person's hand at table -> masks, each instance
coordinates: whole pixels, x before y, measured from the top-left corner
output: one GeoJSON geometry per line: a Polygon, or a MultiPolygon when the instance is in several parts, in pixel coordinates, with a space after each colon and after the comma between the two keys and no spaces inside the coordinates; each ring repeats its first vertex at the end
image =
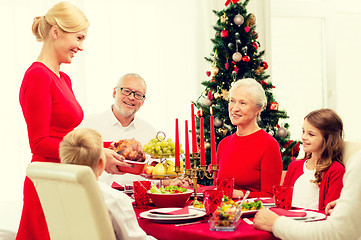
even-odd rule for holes
{"type": "Polygon", "coordinates": [[[244,197],[244,193],[240,190],[233,190],[233,194],[232,198],[235,199],[242,199],[244,197]]]}
{"type": "Polygon", "coordinates": [[[275,213],[267,208],[261,208],[257,213],[254,218],[253,223],[254,228],[267,231],[272,232],[272,228],[274,223],[279,216],[275,213]]]}
{"type": "Polygon", "coordinates": [[[333,210],[336,205],[336,201],[338,200],[333,200],[335,201],[329,202],[326,206],[325,211],[326,215],[330,215],[331,214],[333,210]]]}
{"type": "Polygon", "coordinates": [[[121,172],[118,167],[118,166],[127,167],[131,167],[131,165],[127,163],[124,162],[125,158],[121,155],[118,154],[114,151],[110,149],[105,148],[104,151],[106,158],[106,162],[105,171],[111,174],[119,174],[121,175],[125,173],[123,172],[121,172]]]}

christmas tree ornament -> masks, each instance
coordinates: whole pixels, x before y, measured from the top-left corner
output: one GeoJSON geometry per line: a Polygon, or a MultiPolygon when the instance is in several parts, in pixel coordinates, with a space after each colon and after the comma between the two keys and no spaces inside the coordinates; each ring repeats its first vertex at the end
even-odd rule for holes
{"type": "Polygon", "coordinates": [[[263,73],[264,69],[263,67],[259,66],[258,68],[254,70],[256,75],[259,75],[263,73]]]}
{"type": "Polygon", "coordinates": [[[288,132],[286,128],[282,127],[281,127],[277,130],[276,135],[281,138],[285,138],[288,134],[288,132]]]}
{"type": "Polygon", "coordinates": [[[235,33],[235,38],[238,39],[240,39],[240,33],[238,32],[235,33]]]}
{"type": "Polygon", "coordinates": [[[236,52],[232,55],[232,59],[236,62],[240,62],[242,59],[242,54],[240,52],[236,52]]]}
{"type": "Polygon", "coordinates": [[[223,124],[223,120],[219,119],[217,116],[214,120],[214,126],[218,128],[222,126],[223,124]]]}
{"type": "Polygon", "coordinates": [[[228,6],[230,3],[232,1],[233,4],[235,4],[240,0],[231,0],[227,0],[225,4],[225,6],[228,6]]]}
{"type": "Polygon", "coordinates": [[[228,90],[222,89],[221,97],[225,100],[228,101],[229,97],[229,91],[228,90]]]}
{"type": "Polygon", "coordinates": [[[247,55],[248,48],[246,47],[248,46],[246,46],[242,48],[242,51],[243,55],[247,55]]]}
{"type": "Polygon", "coordinates": [[[224,37],[228,37],[228,30],[222,30],[221,33],[221,37],[226,38],[224,37]]]}
{"type": "Polygon", "coordinates": [[[250,61],[250,57],[247,55],[246,55],[242,57],[242,61],[247,62],[248,62],[250,61]]]}
{"type": "Polygon", "coordinates": [[[221,17],[221,23],[226,23],[228,20],[228,18],[225,12],[221,17]]]}
{"type": "Polygon", "coordinates": [[[218,129],[220,135],[223,137],[225,137],[227,135],[228,131],[228,129],[224,127],[220,128],[219,127],[219,131],[218,129]]]}
{"type": "Polygon", "coordinates": [[[251,13],[250,13],[247,18],[247,22],[246,23],[247,27],[251,27],[250,28],[254,26],[256,23],[256,18],[255,14],[251,13]]]}
{"type": "Polygon", "coordinates": [[[235,49],[235,45],[233,43],[229,43],[228,46],[229,49],[233,51],[235,49]]]}
{"type": "Polygon", "coordinates": [[[205,149],[210,149],[211,147],[211,146],[210,142],[205,142],[205,149]]]}
{"type": "Polygon", "coordinates": [[[247,34],[250,30],[250,27],[245,27],[244,29],[247,34]]]}
{"type": "Polygon", "coordinates": [[[234,17],[233,21],[235,24],[239,26],[243,24],[244,22],[244,17],[242,15],[238,14],[234,17]]]}
{"type": "Polygon", "coordinates": [[[212,72],[213,76],[217,75],[219,72],[219,68],[217,66],[213,66],[212,68],[212,72]]]}
{"type": "Polygon", "coordinates": [[[213,98],[213,96],[212,91],[213,93],[213,88],[211,88],[207,95],[207,97],[211,102],[213,98]]]}
{"type": "Polygon", "coordinates": [[[209,96],[202,98],[201,100],[201,104],[207,107],[211,106],[212,102],[208,97],[209,96]]]}
{"type": "Polygon", "coordinates": [[[268,63],[264,61],[262,63],[263,68],[266,69],[268,68],[268,63]]]}
{"type": "Polygon", "coordinates": [[[270,110],[278,110],[279,108],[279,104],[276,102],[271,102],[270,105],[270,110]]]}
{"type": "Polygon", "coordinates": [[[229,68],[229,63],[227,62],[226,61],[225,66],[226,70],[230,69],[229,68]]]}
{"type": "Polygon", "coordinates": [[[206,75],[209,77],[211,75],[211,71],[206,71],[206,75]]]}
{"type": "Polygon", "coordinates": [[[252,42],[252,46],[257,50],[258,48],[258,44],[256,42],[252,42]]]}

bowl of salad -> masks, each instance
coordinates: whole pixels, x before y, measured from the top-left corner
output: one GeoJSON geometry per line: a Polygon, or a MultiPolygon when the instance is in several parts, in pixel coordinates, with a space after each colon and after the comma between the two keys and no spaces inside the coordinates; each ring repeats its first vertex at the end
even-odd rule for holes
{"type": "Polygon", "coordinates": [[[163,186],[159,188],[155,185],[153,185],[149,191],[148,189],[148,193],[152,201],[157,208],[174,207],[181,207],[181,208],[185,206],[190,197],[193,192],[193,190],[171,185],[165,187],[163,186]]]}

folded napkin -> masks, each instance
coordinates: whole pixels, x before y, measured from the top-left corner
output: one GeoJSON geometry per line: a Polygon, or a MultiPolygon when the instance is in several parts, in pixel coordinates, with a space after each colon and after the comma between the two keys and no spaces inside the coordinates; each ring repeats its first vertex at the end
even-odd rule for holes
{"type": "Polygon", "coordinates": [[[212,190],[216,187],[214,186],[201,186],[197,188],[197,193],[202,193],[206,190],[212,190]]]}
{"type": "Polygon", "coordinates": [[[186,207],[185,207],[181,209],[176,210],[167,212],[163,211],[158,211],[160,210],[155,209],[149,212],[155,214],[173,215],[180,215],[189,214],[189,209],[187,205],[186,207]]]}
{"type": "Polygon", "coordinates": [[[257,199],[255,200],[259,200],[264,204],[266,204],[275,203],[274,198],[268,198],[264,199],[257,199]]]}
{"type": "Polygon", "coordinates": [[[292,217],[306,217],[307,213],[305,212],[300,211],[294,212],[296,211],[290,211],[285,209],[279,208],[270,208],[270,210],[271,210],[277,214],[281,216],[292,217]]]}
{"type": "Polygon", "coordinates": [[[124,187],[121,185],[115,182],[113,182],[111,186],[113,188],[119,190],[124,190],[124,187]]]}

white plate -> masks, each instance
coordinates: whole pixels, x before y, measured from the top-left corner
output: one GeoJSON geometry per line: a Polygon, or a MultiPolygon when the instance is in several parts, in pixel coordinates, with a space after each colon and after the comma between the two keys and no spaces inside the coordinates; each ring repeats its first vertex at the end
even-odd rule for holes
{"type": "Polygon", "coordinates": [[[301,220],[307,222],[311,221],[315,221],[322,220],[326,218],[326,215],[322,213],[312,211],[304,210],[291,210],[289,211],[296,212],[306,212],[307,215],[304,217],[291,217],[292,219],[297,220],[301,220]]]}
{"type": "MultiPolygon", "coordinates": [[[[154,216],[154,214],[149,213],[153,210],[150,210],[140,213],[140,217],[151,220],[161,222],[168,222],[166,223],[172,222],[176,222],[180,221],[193,219],[202,217],[206,215],[206,213],[205,212],[193,209],[189,209],[189,211],[190,215],[186,216],[170,217],[168,216],[170,215],[163,216],[165,215],[158,216],[154,216]]],[[[181,209],[179,208],[178,208],[174,210],[181,209]]]]}
{"type": "Polygon", "coordinates": [[[155,217],[174,218],[185,217],[192,216],[196,215],[196,212],[192,211],[190,211],[190,209],[188,214],[168,214],[166,213],[170,212],[182,209],[183,208],[156,208],[158,209],[153,209],[149,211],[148,212],[151,217],[155,217]]]}
{"type": "MultiPolygon", "coordinates": [[[[257,200],[261,200],[261,201],[263,200],[274,199],[270,197],[262,197],[260,198],[254,198],[246,199],[246,202],[248,199],[248,202],[253,202],[257,200]]],[[[273,203],[263,203],[262,201],[262,205],[265,207],[271,207],[275,206],[275,205],[274,201],[273,203]]]]}

